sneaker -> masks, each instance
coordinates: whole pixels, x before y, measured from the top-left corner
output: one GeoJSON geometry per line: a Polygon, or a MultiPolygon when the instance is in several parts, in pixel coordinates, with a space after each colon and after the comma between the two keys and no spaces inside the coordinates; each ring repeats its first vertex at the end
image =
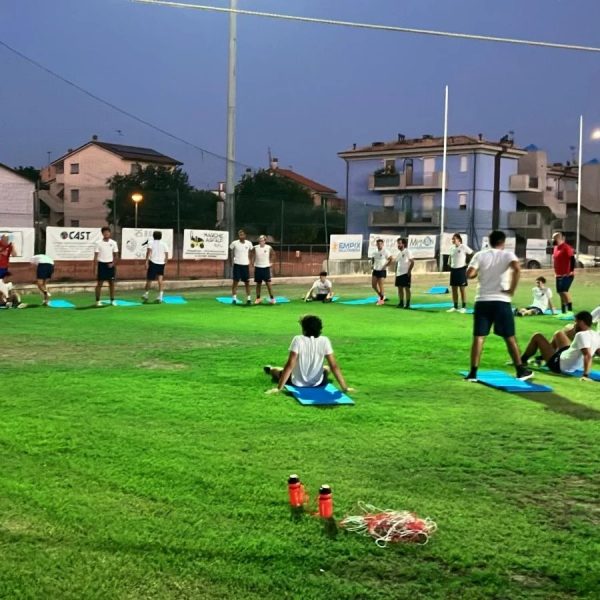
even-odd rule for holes
{"type": "Polygon", "coordinates": [[[476,382],[478,381],[476,372],[471,371],[464,377],[464,381],[471,382],[476,382]]]}
{"type": "Polygon", "coordinates": [[[404,306],[405,311],[406,310],[410,310],[411,309],[410,304],[409,306],[408,304],[404,306]]]}
{"type": "Polygon", "coordinates": [[[516,378],[521,381],[525,381],[533,378],[534,375],[532,371],[523,366],[517,367],[516,378]]]}
{"type": "Polygon", "coordinates": [[[49,291],[45,291],[47,292],[45,293],[47,298],[53,297],[52,296],[52,295],[49,291]]]}
{"type": "Polygon", "coordinates": [[[467,310],[466,308],[461,308],[456,311],[462,314],[466,314],[467,310]]]}
{"type": "Polygon", "coordinates": [[[377,305],[379,306],[384,305],[385,302],[383,298],[382,300],[381,298],[376,302],[376,306],[377,305]]]}
{"type": "Polygon", "coordinates": [[[271,298],[269,301],[269,304],[273,305],[277,303],[275,298],[271,298]]]}
{"type": "Polygon", "coordinates": [[[252,305],[252,301],[253,300],[249,299],[246,301],[246,305],[252,305]]]}
{"type": "Polygon", "coordinates": [[[18,304],[16,308],[18,309],[22,309],[27,308],[28,305],[25,303],[22,303],[18,304]]]}
{"type": "Polygon", "coordinates": [[[404,304],[400,303],[399,303],[396,308],[402,309],[403,307],[404,309],[404,304]]]}
{"type": "Polygon", "coordinates": [[[112,300],[110,303],[111,306],[117,306],[117,302],[116,300],[112,300]]]}
{"type": "Polygon", "coordinates": [[[266,365],[262,367],[265,374],[270,375],[271,373],[272,366],[270,365],[266,365]]]}
{"type": "Polygon", "coordinates": [[[102,307],[103,305],[101,301],[96,301],[95,306],[98,307],[102,307]]]}
{"type": "Polygon", "coordinates": [[[262,302],[261,298],[256,298],[254,302],[255,305],[261,304],[262,302]]]}
{"type": "Polygon", "coordinates": [[[445,312],[450,313],[456,312],[459,310],[453,307],[449,309],[445,312]]]}
{"type": "Polygon", "coordinates": [[[148,295],[147,294],[143,294],[141,297],[141,299],[143,303],[147,303],[149,299],[148,295]]]}
{"type": "Polygon", "coordinates": [[[160,304],[163,303],[163,298],[157,297],[156,302],[156,303],[160,304]]]}

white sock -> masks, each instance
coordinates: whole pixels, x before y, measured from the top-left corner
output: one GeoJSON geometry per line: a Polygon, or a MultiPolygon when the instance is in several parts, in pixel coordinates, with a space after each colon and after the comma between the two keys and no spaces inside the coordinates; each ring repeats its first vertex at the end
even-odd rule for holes
{"type": "Polygon", "coordinates": [[[251,300],[251,295],[248,295],[247,298],[247,300],[251,300]]]}
{"type": "Polygon", "coordinates": [[[233,294],[232,297],[234,300],[237,300],[237,294],[233,294]]]}
{"type": "Polygon", "coordinates": [[[161,290],[158,295],[158,298],[162,300],[163,298],[163,293],[161,290]]]}

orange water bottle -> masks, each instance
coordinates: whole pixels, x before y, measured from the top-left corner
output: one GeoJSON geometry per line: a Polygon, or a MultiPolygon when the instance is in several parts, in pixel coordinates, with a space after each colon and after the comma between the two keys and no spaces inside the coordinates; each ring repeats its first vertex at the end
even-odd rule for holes
{"type": "Polygon", "coordinates": [[[296,508],[301,507],[304,503],[304,487],[300,481],[299,475],[295,474],[291,474],[288,479],[288,490],[289,500],[291,507],[296,508]]]}
{"type": "Polygon", "coordinates": [[[319,516],[322,518],[328,519],[332,518],[333,514],[333,500],[331,487],[325,484],[320,487],[319,494],[319,516]]]}

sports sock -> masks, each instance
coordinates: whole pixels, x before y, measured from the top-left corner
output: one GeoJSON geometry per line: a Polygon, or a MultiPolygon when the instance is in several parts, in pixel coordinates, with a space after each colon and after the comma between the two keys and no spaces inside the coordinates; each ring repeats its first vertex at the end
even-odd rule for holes
{"type": "Polygon", "coordinates": [[[248,295],[247,298],[247,300],[251,300],[251,295],[248,295]]]}
{"type": "Polygon", "coordinates": [[[457,309],[458,309],[458,302],[454,302],[454,308],[457,309]]]}
{"type": "Polygon", "coordinates": [[[565,304],[561,304],[561,312],[564,314],[566,311],[566,306],[565,304]]]}
{"type": "Polygon", "coordinates": [[[466,308],[466,302],[462,302],[462,307],[463,309],[466,308]]]}
{"type": "Polygon", "coordinates": [[[164,294],[161,290],[158,295],[158,298],[162,300],[163,298],[163,294],[164,294]]]}
{"type": "Polygon", "coordinates": [[[572,312],[573,308],[572,309],[572,304],[571,302],[566,305],[567,306],[567,310],[571,312],[572,312]]]}

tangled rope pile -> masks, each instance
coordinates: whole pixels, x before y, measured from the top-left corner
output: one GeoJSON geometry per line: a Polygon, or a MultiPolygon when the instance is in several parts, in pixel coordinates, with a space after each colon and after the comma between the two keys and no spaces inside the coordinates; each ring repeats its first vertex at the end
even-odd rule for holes
{"type": "Polygon", "coordinates": [[[437,530],[437,524],[429,518],[422,519],[413,513],[405,511],[382,510],[372,505],[359,502],[359,507],[365,514],[354,516],[348,516],[341,521],[339,525],[349,531],[374,538],[377,545],[384,548],[390,543],[409,542],[424,545],[429,541],[429,537],[437,530]]]}

